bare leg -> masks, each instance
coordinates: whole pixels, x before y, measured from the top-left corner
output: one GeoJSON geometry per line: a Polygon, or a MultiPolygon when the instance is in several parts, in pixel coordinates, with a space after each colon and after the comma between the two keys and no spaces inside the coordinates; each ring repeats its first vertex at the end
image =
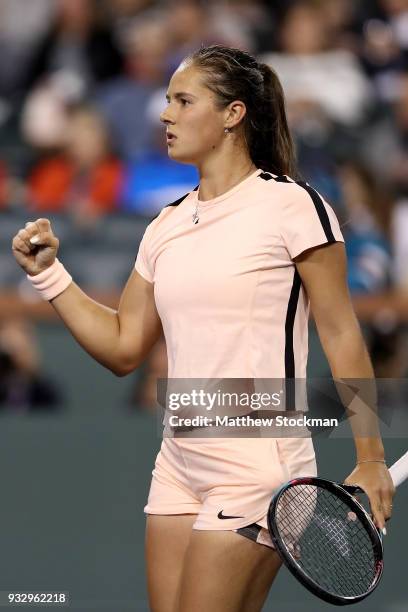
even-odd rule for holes
{"type": "Polygon", "coordinates": [[[145,547],[147,567],[147,577],[150,612],[176,612],[176,603],[185,553],[187,549],[192,531],[192,526],[197,517],[193,515],[148,515],[146,527],[146,543],[145,547]]]}
{"type": "Polygon", "coordinates": [[[273,549],[254,542],[231,531],[205,531],[193,530],[185,557],[178,604],[175,608],[177,612],[230,612],[257,612],[261,610],[281,563],[279,556],[273,549]]]}

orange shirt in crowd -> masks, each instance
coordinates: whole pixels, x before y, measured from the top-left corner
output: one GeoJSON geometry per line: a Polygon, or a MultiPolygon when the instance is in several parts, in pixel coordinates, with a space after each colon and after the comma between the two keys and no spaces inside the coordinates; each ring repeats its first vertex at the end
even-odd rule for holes
{"type": "Polygon", "coordinates": [[[29,194],[29,208],[36,211],[61,212],[74,207],[78,201],[88,201],[90,209],[103,213],[110,212],[116,209],[119,195],[122,186],[123,172],[123,167],[120,161],[113,158],[108,158],[86,173],[78,172],[73,163],[69,160],[62,157],[57,157],[40,162],[35,168],[28,182],[29,194]]]}

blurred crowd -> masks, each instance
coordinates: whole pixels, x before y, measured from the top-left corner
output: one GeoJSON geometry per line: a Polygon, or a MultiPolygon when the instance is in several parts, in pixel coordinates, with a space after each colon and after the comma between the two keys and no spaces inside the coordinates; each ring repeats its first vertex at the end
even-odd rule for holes
{"type": "MultiPolygon", "coordinates": [[[[408,291],[408,32],[408,0],[188,0],[0,0],[0,216],[4,230],[0,232],[0,286],[15,285],[17,269],[7,261],[12,220],[48,216],[59,225],[72,275],[87,285],[118,289],[129,273],[144,226],[161,208],[198,184],[196,168],[169,161],[160,116],[169,79],[183,57],[202,45],[217,43],[243,48],[273,67],[281,78],[286,95],[288,114],[297,149],[300,174],[330,202],[339,217],[346,241],[351,295],[374,294],[396,288],[408,291]],[[95,253],[105,261],[104,267],[95,264],[95,253]]],[[[379,333],[395,348],[396,328],[388,323],[379,333]]],[[[394,352],[382,343],[379,354],[394,352]]],[[[375,332],[372,347],[379,340],[375,332]]]]}
{"type": "Polygon", "coordinates": [[[53,411],[61,409],[63,405],[63,395],[54,381],[41,372],[41,362],[33,325],[24,318],[14,317],[0,323],[0,413],[6,409],[17,413],[53,411]]]}

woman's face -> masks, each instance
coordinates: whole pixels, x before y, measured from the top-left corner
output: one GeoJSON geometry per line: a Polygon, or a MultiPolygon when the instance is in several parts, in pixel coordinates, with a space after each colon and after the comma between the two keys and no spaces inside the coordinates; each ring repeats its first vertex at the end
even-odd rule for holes
{"type": "Polygon", "coordinates": [[[167,106],[160,116],[160,120],[166,124],[168,154],[170,158],[180,162],[198,165],[221,146],[224,136],[225,119],[228,115],[228,109],[217,110],[215,106],[215,95],[204,85],[203,74],[197,69],[192,66],[186,66],[182,64],[176,71],[171,78],[167,92],[167,106]]]}

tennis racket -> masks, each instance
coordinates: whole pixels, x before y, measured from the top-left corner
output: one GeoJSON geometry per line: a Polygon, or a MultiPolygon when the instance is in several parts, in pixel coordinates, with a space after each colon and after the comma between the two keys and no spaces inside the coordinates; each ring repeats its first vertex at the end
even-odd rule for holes
{"type": "MultiPolygon", "coordinates": [[[[327,602],[338,605],[345,605],[359,602],[370,594],[379,583],[383,569],[383,553],[382,536],[364,507],[353,495],[362,489],[315,477],[300,477],[292,480],[283,485],[275,494],[270,505],[267,518],[270,535],[276,549],[282,560],[295,577],[311,592],[327,602]]],[[[408,478],[408,451],[389,470],[395,487],[408,478]]]]}

